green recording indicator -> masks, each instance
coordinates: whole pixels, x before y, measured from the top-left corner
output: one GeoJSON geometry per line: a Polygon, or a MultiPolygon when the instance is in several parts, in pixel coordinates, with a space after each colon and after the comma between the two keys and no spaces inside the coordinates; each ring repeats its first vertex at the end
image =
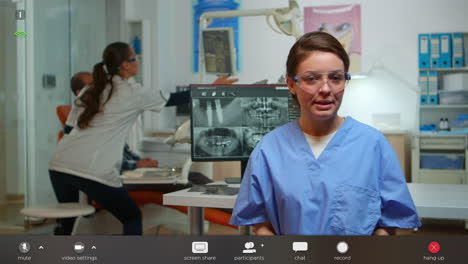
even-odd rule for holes
{"type": "Polygon", "coordinates": [[[27,36],[27,33],[24,31],[17,31],[13,34],[17,37],[23,37],[27,36]]]}

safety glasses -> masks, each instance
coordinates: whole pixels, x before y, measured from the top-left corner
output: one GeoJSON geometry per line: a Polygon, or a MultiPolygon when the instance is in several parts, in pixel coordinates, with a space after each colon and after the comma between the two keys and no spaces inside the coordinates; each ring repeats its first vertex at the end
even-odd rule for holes
{"type": "Polygon", "coordinates": [[[339,70],[340,71],[325,72],[321,72],[307,71],[296,75],[292,78],[298,85],[302,89],[307,92],[312,93],[316,92],[320,88],[326,83],[333,91],[338,91],[344,88],[346,81],[351,80],[351,76],[349,73],[339,70]]]}

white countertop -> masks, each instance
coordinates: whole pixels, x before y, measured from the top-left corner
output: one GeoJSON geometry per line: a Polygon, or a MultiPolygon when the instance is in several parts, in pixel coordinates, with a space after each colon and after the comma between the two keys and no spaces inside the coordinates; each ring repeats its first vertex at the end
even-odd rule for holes
{"type": "Polygon", "coordinates": [[[413,199],[416,206],[419,217],[424,218],[457,219],[468,219],[468,185],[460,184],[423,184],[409,183],[408,186],[413,199]]]}
{"type": "MultiPolygon", "coordinates": [[[[220,208],[233,208],[237,197],[237,195],[212,195],[202,194],[202,192],[189,192],[189,189],[182,190],[166,194],[164,194],[163,199],[163,205],[173,205],[186,206],[197,207],[220,208]]],[[[231,187],[235,187],[239,188],[241,184],[227,184],[223,181],[221,182],[216,182],[211,184],[225,184],[231,187]]]]}
{"type": "MultiPolygon", "coordinates": [[[[468,219],[468,185],[456,184],[423,184],[409,183],[408,187],[416,206],[419,217],[424,218],[457,219],[468,219]]],[[[189,188],[176,192],[165,194],[163,198],[164,205],[174,205],[198,207],[221,208],[233,208],[238,195],[206,195],[199,192],[188,192],[189,188]]],[[[230,184],[229,187],[239,187],[239,184],[230,184]]],[[[220,182],[215,183],[220,185],[220,182]]]]}

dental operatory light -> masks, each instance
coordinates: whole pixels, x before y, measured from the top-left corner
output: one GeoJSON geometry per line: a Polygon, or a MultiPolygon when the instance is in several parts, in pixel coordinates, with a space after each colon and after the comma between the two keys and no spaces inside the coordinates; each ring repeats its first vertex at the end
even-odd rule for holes
{"type": "Polygon", "coordinates": [[[206,28],[208,19],[232,17],[253,16],[266,16],[268,25],[277,33],[295,37],[298,38],[303,35],[303,30],[302,26],[303,16],[302,12],[297,0],[289,0],[289,7],[282,8],[264,9],[243,10],[223,11],[205,12],[200,18],[200,29],[202,30],[206,28]],[[270,22],[270,17],[273,17],[276,25],[276,29],[270,22]]]}
{"type": "MultiPolygon", "coordinates": [[[[302,25],[303,19],[302,10],[296,0],[289,0],[289,6],[284,8],[259,9],[245,10],[217,11],[203,13],[200,17],[199,24],[200,26],[199,30],[199,35],[207,28],[209,19],[220,18],[254,16],[266,16],[267,23],[271,29],[277,33],[298,38],[304,34],[302,25]],[[272,16],[276,26],[273,25],[270,21],[272,16]]],[[[205,70],[205,62],[203,56],[199,57],[200,74],[201,82],[204,82],[205,70]]],[[[203,44],[200,37],[200,48],[203,44]]]]}
{"type": "Polygon", "coordinates": [[[303,15],[301,14],[301,10],[297,1],[295,0],[289,0],[289,8],[280,8],[276,9],[273,15],[269,15],[265,18],[270,28],[277,33],[295,37],[298,38],[303,35],[303,28],[301,27],[303,19],[303,15]],[[276,29],[270,22],[270,17],[273,17],[277,27],[276,29]]]}

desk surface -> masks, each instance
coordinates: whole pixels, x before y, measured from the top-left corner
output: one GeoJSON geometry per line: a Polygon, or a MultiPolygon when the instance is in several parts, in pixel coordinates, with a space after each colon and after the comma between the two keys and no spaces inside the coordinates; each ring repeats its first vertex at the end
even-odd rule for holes
{"type": "MultiPolygon", "coordinates": [[[[450,184],[423,184],[409,183],[408,187],[417,208],[418,213],[421,218],[465,219],[468,219],[468,185],[450,184]]],[[[189,188],[172,193],[164,194],[163,201],[164,205],[175,205],[199,207],[222,208],[233,208],[237,195],[230,196],[224,195],[205,195],[199,192],[188,192],[189,188]]],[[[239,184],[230,184],[229,187],[239,187],[239,184]]],[[[225,183],[223,182],[217,182],[216,184],[225,183]]]]}
{"type": "Polygon", "coordinates": [[[418,211],[419,217],[424,218],[458,219],[468,219],[468,185],[458,184],[423,184],[409,183],[408,187],[418,211]]]}
{"type": "Polygon", "coordinates": [[[167,180],[163,180],[159,178],[155,177],[142,177],[138,178],[124,177],[121,176],[122,183],[128,191],[152,191],[165,193],[169,193],[181,190],[190,187],[190,184],[188,184],[188,181],[183,181],[178,177],[173,179],[167,180]]]}
{"type": "MultiPolygon", "coordinates": [[[[189,188],[172,193],[164,194],[163,199],[163,205],[171,205],[188,206],[197,207],[220,208],[233,208],[237,197],[237,195],[212,195],[202,194],[202,192],[189,192],[189,188]]],[[[235,187],[239,188],[241,184],[227,184],[230,187],[235,187]]],[[[216,182],[211,184],[226,184],[223,180],[220,182],[216,182]]]]}
{"type": "Polygon", "coordinates": [[[174,179],[168,180],[161,180],[160,178],[152,177],[131,178],[128,177],[121,177],[122,182],[124,185],[131,184],[187,184],[187,182],[182,181],[179,177],[174,179]]]}

